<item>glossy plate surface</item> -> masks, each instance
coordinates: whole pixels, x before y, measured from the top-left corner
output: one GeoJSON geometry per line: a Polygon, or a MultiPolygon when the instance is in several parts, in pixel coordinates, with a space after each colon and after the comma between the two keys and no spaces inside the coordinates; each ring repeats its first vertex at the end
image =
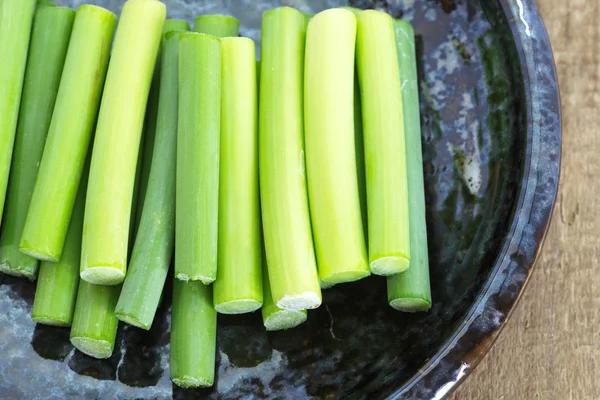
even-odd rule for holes
{"type": "MultiPolygon", "coordinates": [[[[37,326],[30,319],[35,284],[5,277],[0,287],[0,391],[5,398],[186,398],[235,399],[275,398],[379,398],[438,399],[448,394],[472,369],[488,349],[507,318],[526,283],[543,240],[555,200],[559,176],[561,130],[558,91],[550,46],[540,17],[533,0],[355,0],[349,5],[381,9],[412,22],[417,33],[424,161],[434,308],[428,314],[400,314],[387,305],[384,279],[375,277],[324,291],[324,306],[310,313],[306,325],[286,332],[265,333],[259,313],[242,316],[219,316],[217,383],[211,390],[191,391],[172,387],[168,370],[170,289],[150,333],[121,325],[114,356],[107,360],[94,360],[72,349],[66,329],[37,326]]],[[[332,0],[168,0],[169,17],[189,19],[203,13],[230,13],[242,21],[241,33],[258,41],[261,13],[277,5],[289,5],[310,13],[349,2],[332,0]]],[[[120,12],[123,0],[85,0],[120,12]]],[[[59,5],[79,6],[83,0],[58,0],[59,5]]]]}

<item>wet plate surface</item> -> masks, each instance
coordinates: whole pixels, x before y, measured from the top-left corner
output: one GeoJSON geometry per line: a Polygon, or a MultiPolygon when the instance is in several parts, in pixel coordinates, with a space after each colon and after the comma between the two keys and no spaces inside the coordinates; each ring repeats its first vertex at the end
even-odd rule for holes
{"type": "MultiPolygon", "coordinates": [[[[389,0],[385,1],[285,0],[169,0],[169,17],[190,19],[201,13],[228,13],[242,21],[241,34],[259,40],[260,14],[277,5],[290,5],[310,13],[341,4],[380,9],[413,22],[417,36],[429,239],[434,307],[429,314],[401,315],[387,305],[384,279],[376,277],[324,291],[324,307],[310,312],[307,324],[286,332],[265,333],[259,314],[219,317],[216,387],[208,390],[188,391],[171,386],[168,370],[170,292],[150,333],[121,325],[113,358],[96,361],[74,350],[68,341],[68,330],[35,325],[30,318],[34,284],[5,277],[0,287],[0,388],[3,398],[58,398],[73,397],[106,398],[324,398],[442,398],[472,369],[504,323],[526,281],[544,235],[556,194],[560,153],[560,115],[552,59],[544,28],[532,0],[389,0]]],[[[90,1],[120,12],[122,0],[90,1]]],[[[58,0],[58,4],[76,6],[83,0],[58,0]]]]}

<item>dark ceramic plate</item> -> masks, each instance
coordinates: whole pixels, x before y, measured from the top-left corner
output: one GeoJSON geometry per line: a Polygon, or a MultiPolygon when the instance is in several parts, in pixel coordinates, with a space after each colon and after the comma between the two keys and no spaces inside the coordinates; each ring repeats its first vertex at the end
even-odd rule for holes
{"type": "MultiPolygon", "coordinates": [[[[501,329],[526,283],[547,228],[556,195],[559,172],[561,131],[558,91],[550,46],[534,0],[358,0],[349,2],[361,8],[378,8],[413,22],[418,37],[424,164],[434,308],[429,313],[412,315],[397,313],[386,304],[385,281],[376,277],[324,291],[324,306],[310,313],[306,325],[286,332],[265,333],[259,314],[219,317],[216,387],[209,390],[187,391],[171,386],[168,369],[169,335],[169,293],[150,333],[122,325],[114,354],[109,360],[94,360],[73,349],[68,340],[69,330],[35,325],[30,318],[34,284],[5,277],[0,289],[0,398],[185,398],[335,398],[378,399],[382,398],[439,399],[454,389],[483,356],[501,329]]],[[[261,12],[282,3],[311,13],[346,2],[330,0],[216,0],[212,1],[168,0],[170,17],[191,19],[201,13],[231,13],[242,20],[242,34],[258,40],[261,12]]],[[[120,12],[123,0],[91,1],[120,12]]],[[[57,0],[64,5],[78,6],[83,0],[57,0]]]]}

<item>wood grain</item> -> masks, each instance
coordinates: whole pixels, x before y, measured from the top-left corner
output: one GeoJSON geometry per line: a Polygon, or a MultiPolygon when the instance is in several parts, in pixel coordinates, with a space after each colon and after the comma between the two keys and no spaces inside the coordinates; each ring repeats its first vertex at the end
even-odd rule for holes
{"type": "Polygon", "coordinates": [[[510,400],[549,399],[600,400],[600,273],[598,266],[600,219],[600,25],[600,0],[539,0],[538,4],[544,18],[555,54],[562,96],[563,130],[562,174],[558,200],[549,234],[541,257],[521,301],[494,347],[474,372],[450,399],[455,400],[510,400]]]}

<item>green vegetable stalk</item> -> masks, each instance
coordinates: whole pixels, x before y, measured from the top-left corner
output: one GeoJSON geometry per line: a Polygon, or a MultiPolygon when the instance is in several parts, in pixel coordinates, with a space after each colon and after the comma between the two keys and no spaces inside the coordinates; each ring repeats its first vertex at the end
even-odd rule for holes
{"type": "Polygon", "coordinates": [[[157,0],[128,0],[123,8],[116,34],[101,105],[93,150],[86,205],[82,246],[81,278],[91,283],[113,285],[121,283],[126,275],[133,191],[141,136],[148,97],[166,15],[165,5],[157,0]]]}
{"type": "Polygon", "coordinates": [[[84,4],[77,10],[62,76],[46,141],[19,246],[21,252],[38,259],[57,262],[61,256],[89,146],[96,117],[105,75],[113,33],[116,23],[116,16],[103,8],[84,4]]]}
{"type": "MultiPolygon", "coordinates": [[[[147,108],[144,126],[144,130],[138,161],[141,165],[139,173],[139,185],[137,197],[135,219],[133,223],[136,230],[139,226],[143,210],[143,206],[145,199],[153,156],[155,140],[157,120],[160,83],[161,50],[156,63],[147,104],[147,108]]],[[[163,27],[163,34],[172,31],[189,31],[190,27],[187,21],[176,19],[167,19],[163,27]]]]}
{"type": "Polygon", "coordinates": [[[196,18],[194,22],[194,32],[203,33],[215,36],[219,38],[230,37],[237,37],[239,34],[239,22],[235,17],[224,15],[204,15],[196,18]]]}
{"type": "Polygon", "coordinates": [[[312,238],[305,171],[303,125],[303,76],[306,21],[304,15],[295,9],[284,7],[266,12],[263,17],[262,34],[262,50],[259,109],[259,168],[262,215],[266,255],[273,298],[278,307],[292,310],[315,309],[322,302],[312,238]]]}
{"type": "Polygon", "coordinates": [[[254,41],[246,38],[230,37],[221,39],[222,69],[222,89],[219,200],[218,277],[214,284],[214,302],[216,310],[221,313],[234,314],[255,311],[261,307],[263,299],[261,256],[261,238],[258,169],[257,95],[256,86],[256,58],[254,41]]]}
{"type": "Polygon", "coordinates": [[[72,9],[60,7],[46,7],[36,12],[34,20],[16,136],[13,154],[11,171],[6,200],[6,211],[0,235],[0,270],[12,275],[25,277],[32,280],[36,278],[38,269],[38,260],[19,251],[19,244],[27,213],[52,115],[63,68],[75,14],[72,9]]]}
{"type": "Polygon", "coordinates": [[[427,236],[425,199],[422,156],[422,151],[417,74],[414,31],[409,22],[395,19],[394,24],[400,70],[401,85],[403,98],[403,110],[406,138],[408,177],[408,202],[410,217],[410,268],[403,273],[387,278],[388,301],[392,307],[401,311],[425,311],[431,309],[431,296],[427,236]]]}
{"type": "Polygon", "coordinates": [[[89,160],[88,160],[78,192],[65,242],[63,253],[59,262],[55,263],[44,261],[41,264],[36,289],[32,313],[32,319],[38,323],[59,326],[70,326],[72,322],[79,283],[79,271],[81,251],[81,243],[86,193],[89,168],[89,160]]]}
{"type": "Polygon", "coordinates": [[[262,315],[263,323],[267,331],[273,331],[289,329],[300,325],[307,320],[307,310],[288,310],[277,307],[273,299],[269,281],[267,263],[263,261],[264,266],[263,271],[263,296],[262,315]]]}
{"type": "Polygon", "coordinates": [[[157,309],[171,261],[174,248],[176,152],[178,109],[178,55],[180,31],[170,31],[164,34],[161,59],[160,97],[158,103],[155,145],[143,212],[128,271],[115,312],[119,320],[144,329],[150,329],[157,309]]]}
{"type": "Polygon", "coordinates": [[[119,296],[120,286],[108,286],[91,284],[81,279],[80,281],[70,335],[70,340],[75,348],[92,357],[102,359],[109,358],[113,353],[118,324],[118,320],[114,314],[114,310],[119,296]]]}
{"type": "Polygon", "coordinates": [[[406,150],[399,70],[392,17],[383,12],[368,10],[357,14],[357,62],[362,102],[363,128],[368,206],[368,217],[369,257],[371,272],[380,275],[393,275],[404,271],[409,267],[410,251],[406,150]]]}
{"type": "Polygon", "coordinates": [[[36,6],[36,0],[1,0],[0,5],[0,54],[2,58],[0,65],[0,219],[3,213],[5,199],[10,169],[20,104],[22,92],[34,10],[36,6]]]}
{"type": "Polygon", "coordinates": [[[216,342],[216,331],[217,319],[212,300],[212,288],[204,285],[200,282],[191,281],[185,282],[174,278],[171,327],[170,362],[171,379],[177,385],[184,388],[199,387],[208,387],[213,385],[214,381],[216,342]]]}
{"type": "Polygon", "coordinates": [[[341,9],[331,9],[320,13],[311,19],[307,28],[304,95],[306,160],[308,173],[308,187],[311,217],[320,279],[326,284],[334,284],[358,280],[370,275],[364,239],[356,167],[354,120],[354,70],[356,27],[356,18],[352,12],[341,9]]]}
{"type": "Polygon", "coordinates": [[[187,33],[180,36],[179,68],[179,112],[177,145],[175,273],[176,278],[182,280],[199,280],[206,284],[212,283],[216,279],[217,271],[218,237],[219,179],[221,89],[221,44],[219,39],[210,35],[198,33],[187,33]]]}

